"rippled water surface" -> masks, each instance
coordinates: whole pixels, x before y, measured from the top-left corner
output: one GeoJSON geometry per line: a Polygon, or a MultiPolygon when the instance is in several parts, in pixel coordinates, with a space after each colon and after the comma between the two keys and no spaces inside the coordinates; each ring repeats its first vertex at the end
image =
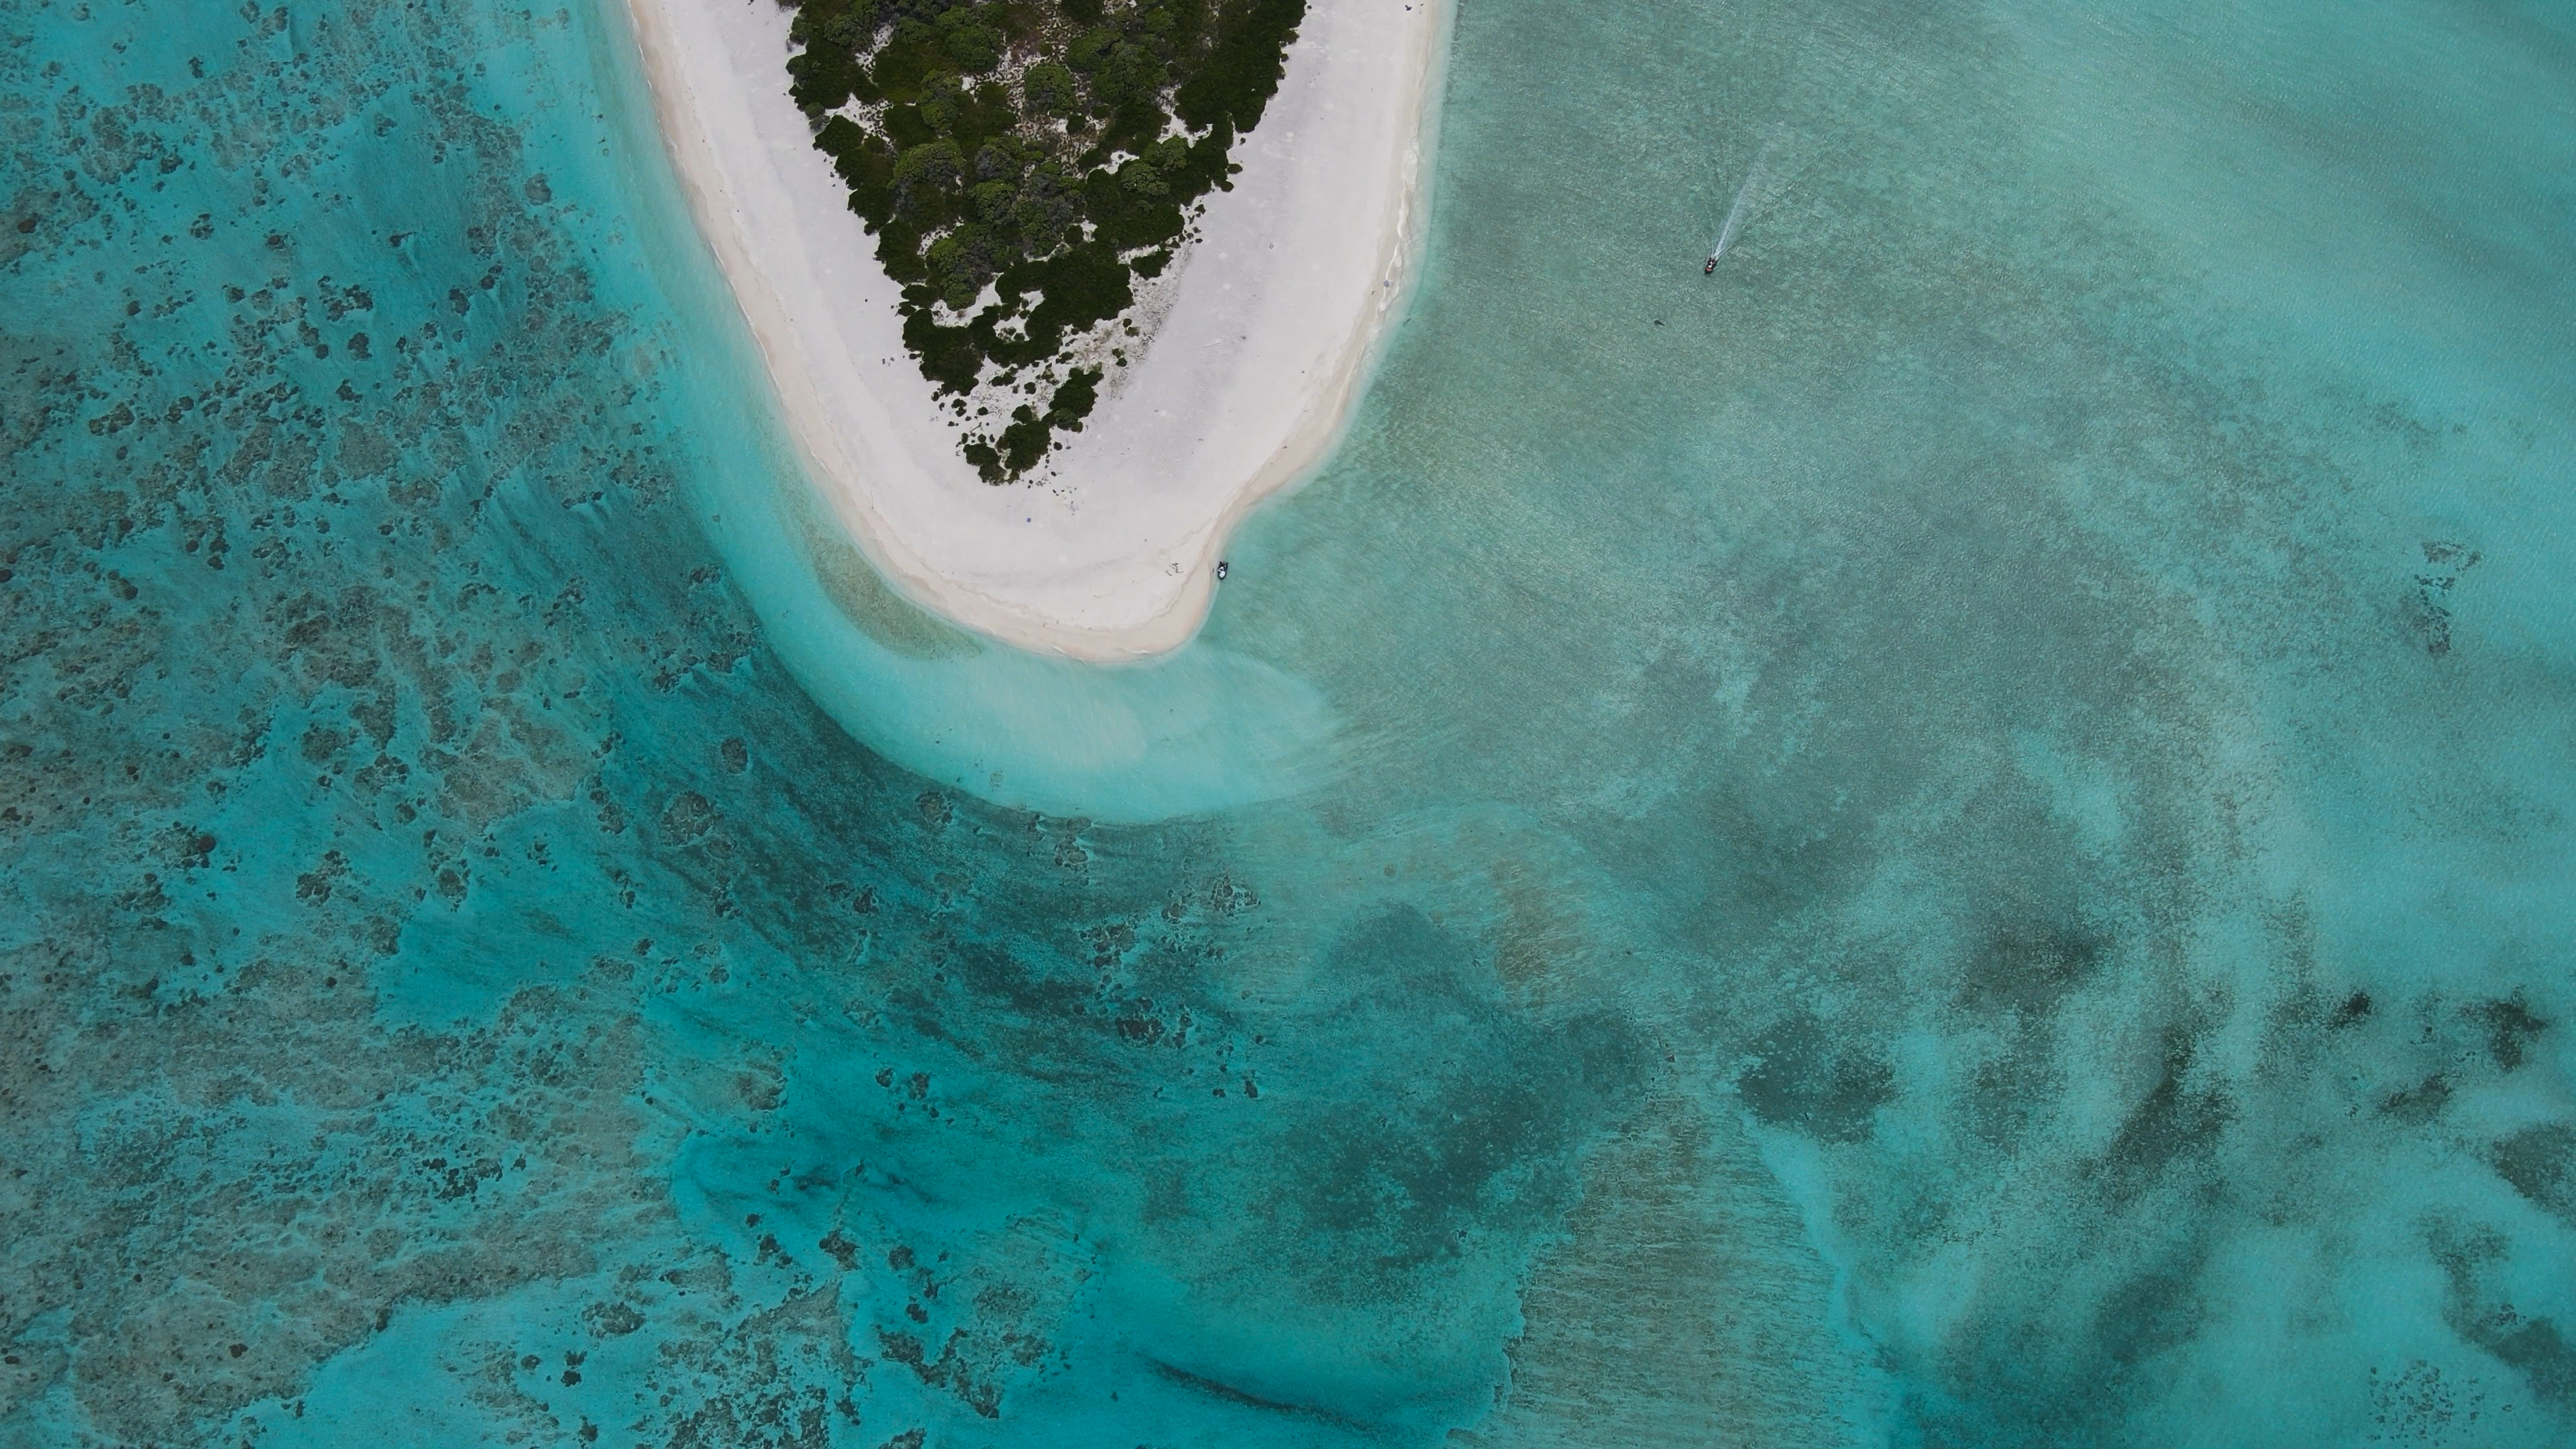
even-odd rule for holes
{"type": "Polygon", "coordinates": [[[2576,25],[2544,4],[1464,3],[1451,57],[1425,277],[1340,457],[1248,528],[1204,638],[1164,665],[1106,672],[1021,657],[913,613],[815,519],[749,346],[677,203],[616,11],[432,0],[276,7],[0,1],[0,1170],[0,1443],[985,1446],[2554,1445],[2576,1438],[2576,486],[2576,25]],[[1718,272],[1700,263],[1744,190],[1718,272]]]}

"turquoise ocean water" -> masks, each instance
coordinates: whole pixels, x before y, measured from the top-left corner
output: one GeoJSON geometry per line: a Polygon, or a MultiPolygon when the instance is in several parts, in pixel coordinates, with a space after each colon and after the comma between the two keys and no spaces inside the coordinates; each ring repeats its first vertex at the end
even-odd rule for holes
{"type": "Polygon", "coordinates": [[[2576,18],[2542,3],[1464,3],[1450,60],[1426,276],[1339,457],[1246,529],[1202,640],[1152,668],[1088,670],[984,645],[903,606],[815,518],[749,346],[676,200],[615,10],[416,0],[282,6],[0,2],[0,1391],[0,1444],[1034,1446],[2555,1445],[2576,1433],[2576,336],[2576,18]],[[1746,217],[1714,278],[1699,265],[1748,174],[1746,217]]]}

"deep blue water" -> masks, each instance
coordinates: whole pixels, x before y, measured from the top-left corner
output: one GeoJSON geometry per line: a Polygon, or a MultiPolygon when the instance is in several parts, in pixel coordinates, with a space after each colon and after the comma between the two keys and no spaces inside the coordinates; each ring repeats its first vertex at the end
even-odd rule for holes
{"type": "Polygon", "coordinates": [[[1427,274],[1339,457],[1247,528],[1203,639],[1161,666],[1103,671],[1021,657],[912,612],[816,522],[748,344],[676,202],[614,9],[420,1],[279,7],[0,2],[0,1012],[0,1442],[13,1444],[1210,1445],[2556,1445],[2576,1439],[2576,609],[2576,21],[2546,4],[1466,3],[1450,60],[1427,274]],[[1699,264],[1749,170],[1760,183],[1716,277],[1699,264]]]}

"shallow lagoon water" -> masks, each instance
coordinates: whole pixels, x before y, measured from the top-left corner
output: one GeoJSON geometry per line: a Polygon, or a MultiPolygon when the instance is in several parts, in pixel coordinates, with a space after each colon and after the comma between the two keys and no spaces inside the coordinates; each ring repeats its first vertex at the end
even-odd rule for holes
{"type": "Polygon", "coordinates": [[[815,532],[747,350],[673,202],[611,14],[436,3],[168,11],[91,3],[0,10],[7,159],[2,951],[9,1022],[0,1432],[10,1442],[1011,1445],[2563,1443],[2576,1427],[2576,1103],[2570,1103],[2571,443],[2576,34],[2548,7],[1605,5],[1470,2],[1458,18],[1426,276],[1340,457],[1247,528],[1202,641],[1160,667],[1086,671],[984,646],[909,611],[815,532]],[[1755,157],[1771,178],[1711,279],[1698,265],[1755,157]]]}

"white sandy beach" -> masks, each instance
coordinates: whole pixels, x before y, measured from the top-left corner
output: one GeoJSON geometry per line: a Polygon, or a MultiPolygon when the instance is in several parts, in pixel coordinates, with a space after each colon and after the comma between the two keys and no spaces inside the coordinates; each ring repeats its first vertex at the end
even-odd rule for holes
{"type": "Polygon", "coordinates": [[[873,563],[917,602],[976,630],[1022,647],[1105,661],[1153,654],[1185,643],[1205,615],[1224,535],[1255,501],[1305,475],[1338,440],[1383,331],[1396,315],[1416,257],[1447,0],[1312,0],[1261,126],[1236,144],[1234,189],[1215,193],[1165,287],[1169,310],[1124,379],[1112,374],[1097,410],[1035,483],[985,485],[967,463],[900,337],[897,295],[830,165],[785,91],[790,13],[769,0],[627,0],[664,135],[699,224],[759,342],[790,425],[820,488],[873,563]]]}

